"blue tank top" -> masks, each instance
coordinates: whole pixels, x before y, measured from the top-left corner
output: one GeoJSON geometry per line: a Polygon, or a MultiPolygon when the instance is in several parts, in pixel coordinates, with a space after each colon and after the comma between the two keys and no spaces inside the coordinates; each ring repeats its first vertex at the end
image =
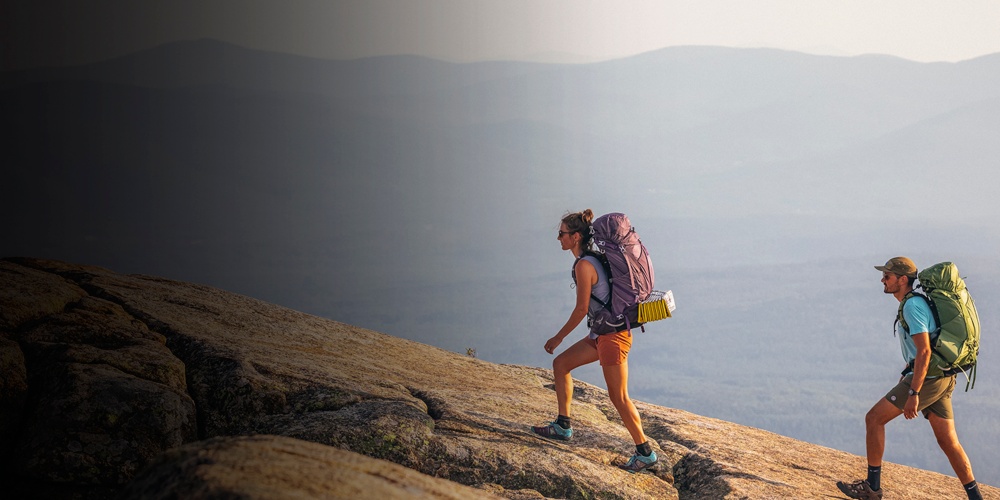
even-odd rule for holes
{"type": "Polygon", "coordinates": [[[589,306],[588,316],[593,317],[595,313],[605,306],[593,298],[597,297],[605,303],[609,301],[611,295],[608,277],[604,268],[599,259],[590,255],[586,255],[582,258],[588,261],[595,268],[598,278],[598,282],[592,286],[592,295],[589,306]]]}

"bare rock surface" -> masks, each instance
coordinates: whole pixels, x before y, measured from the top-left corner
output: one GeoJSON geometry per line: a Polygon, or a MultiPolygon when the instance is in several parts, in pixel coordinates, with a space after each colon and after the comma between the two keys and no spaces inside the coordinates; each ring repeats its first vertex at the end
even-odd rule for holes
{"type": "MultiPolygon", "coordinates": [[[[121,492],[125,498],[204,497],[286,498],[353,498],[359,490],[374,492],[369,498],[718,498],[842,498],[834,481],[857,478],[865,469],[864,458],[755,429],[670,408],[637,403],[661,461],[657,472],[631,475],[616,468],[634,449],[604,390],[579,382],[574,395],[574,441],[552,442],[530,434],[527,426],[551,419],[555,404],[550,370],[490,363],[204,286],[53,261],[10,259],[0,261],[0,439],[8,462],[0,478],[21,497],[105,498],[121,492]]],[[[892,498],[960,498],[963,494],[956,478],[887,463],[883,481],[892,498]]],[[[985,497],[1000,500],[999,490],[984,486],[985,497]]]]}
{"type": "Polygon", "coordinates": [[[364,456],[340,449],[285,437],[257,435],[259,436],[215,438],[180,447],[163,454],[124,490],[122,496],[128,498],[162,499],[183,498],[236,498],[249,499],[298,498],[323,498],[327,497],[388,499],[401,498],[472,499],[498,499],[502,498],[482,490],[430,477],[394,463],[364,456]]]}

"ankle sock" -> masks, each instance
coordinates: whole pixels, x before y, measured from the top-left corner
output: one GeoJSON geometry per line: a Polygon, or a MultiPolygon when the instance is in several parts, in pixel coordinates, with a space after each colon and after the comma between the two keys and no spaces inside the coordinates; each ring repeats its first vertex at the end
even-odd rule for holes
{"type": "Polygon", "coordinates": [[[559,414],[555,423],[564,429],[571,429],[571,421],[570,417],[564,416],[559,414]]]}
{"type": "Polygon", "coordinates": [[[983,500],[983,497],[978,487],[978,483],[974,480],[969,483],[964,485],[967,495],[970,500],[983,500]]]}
{"type": "Polygon", "coordinates": [[[868,470],[868,474],[867,481],[872,489],[876,491],[880,489],[881,466],[873,466],[869,465],[868,470]]]}
{"type": "Polygon", "coordinates": [[[636,446],[637,453],[645,457],[649,457],[652,453],[652,448],[648,441],[643,443],[636,446]]]}

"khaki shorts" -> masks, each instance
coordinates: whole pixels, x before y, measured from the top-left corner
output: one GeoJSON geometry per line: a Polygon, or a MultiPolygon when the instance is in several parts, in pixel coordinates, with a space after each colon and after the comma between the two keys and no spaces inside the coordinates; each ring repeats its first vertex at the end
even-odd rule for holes
{"type": "MultiPolygon", "coordinates": [[[[955,375],[932,379],[925,379],[920,392],[918,410],[923,412],[925,418],[929,418],[930,412],[944,419],[953,420],[952,393],[956,383],[955,375]]],[[[910,373],[903,378],[895,387],[886,394],[885,398],[900,410],[904,408],[914,374],[910,373]]]]}
{"type": "Polygon", "coordinates": [[[614,333],[602,335],[598,336],[596,340],[587,338],[591,345],[595,347],[598,353],[598,358],[601,366],[611,366],[620,365],[625,363],[632,344],[632,336],[629,330],[625,330],[614,333]]]}

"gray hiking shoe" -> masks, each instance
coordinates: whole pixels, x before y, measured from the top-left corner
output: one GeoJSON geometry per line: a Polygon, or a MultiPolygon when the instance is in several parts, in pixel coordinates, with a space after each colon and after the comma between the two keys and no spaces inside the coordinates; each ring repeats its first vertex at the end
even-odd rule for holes
{"type": "Polygon", "coordinates": [[[837,486],[844,494],[853,499],[872,500],[882,500],[882,489],[877,490],[873,490],[867,480],[861,480],[853,483],[848,483],[841,481],[837,481],[837,486]]]}
{"type": "Polygon", "coordinates": [[[620,468],[631,473],[635,473],[649,468],[657,463],[657,457],[655,451],[648,457],[638,454],[634,454],[625,465],[619,465],[620,468]]]}
{"type": "Polygon", "coordinates": [[[572,428],[566,429],[554,422],[552,422],[544,426],[532,426],[531,428],[534,433],[544,437],[559,440],[568,441],[572,438],[573,432],[572,428]]]}

